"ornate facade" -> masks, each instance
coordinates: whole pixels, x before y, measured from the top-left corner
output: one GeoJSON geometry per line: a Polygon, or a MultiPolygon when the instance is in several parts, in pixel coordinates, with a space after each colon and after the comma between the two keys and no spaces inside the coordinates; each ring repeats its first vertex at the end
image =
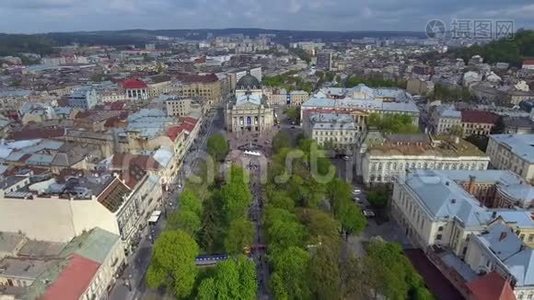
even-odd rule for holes
{"type": "Polygon", "coordinates": [[[263,94],[262,88],[259,82],[254,76],[247,74],[240,79],[236,85],[235,96],[235,100],[229,103],[226,108],[225,115],[226,127],[228,131],[238,133],[252,132],[261,133],[271,129],[274,124],[274,120],[273,109],[267,104],[266,99],[263,94]]]}

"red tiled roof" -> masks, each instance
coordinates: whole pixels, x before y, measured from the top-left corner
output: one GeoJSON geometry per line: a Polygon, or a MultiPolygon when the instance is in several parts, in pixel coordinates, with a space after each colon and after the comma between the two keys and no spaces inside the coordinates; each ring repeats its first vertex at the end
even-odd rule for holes
{"type": "Polygon", "coordinates": [[[112,164],[113,168],[121,170],[127,170],[133,166],[137,166],[144,170],[151,171],[160,169],[159,163],[150,156],[146,155],[140,155],[130,154],[118,153],[113,155],[112,164]]]}
{"type": "Polygon", "coordinates": [[[93,278],[100,266],[100,264],[96,262],[75,254],[73,254],[70,258],[67,266],[62,271],[59,276],[50,287],[46,290],[45,294],[40,298],[43,300],[62,300],[79,299],[89,286],[93,278]]]}
{"type": "Polygon", "coordinates": [[[121,84],[124,89],[138,89],[147,88],[147,87],[146,83],[138,79],[132,78],[134,79],[128,79],[123,81],[121,84]]]}
{"type": "Polygon", "coordinates": [[[523,61],[523,65],[534,65],[534,59],[527,59],[523,61]]]}
{"type": "Polygon", "coordinates": [[[494,271],[483,276],[473,280],[467,283],[467,286],[471,295],[470,300],[517,300],[510,285],[509,281],[504,279],[501,275],[494,271]]]}
{"type": "Polygon", "coordinates": [[[176,139],[182,132],[185,128],[184,129],[183,123],[182,125],[174,126],[167,128],[167,136],[174,142],[176,139]]]}
{"type": "Polygon", "coordinates": [[[461,114],[462,122],[467,123],[475,123],[494,124],[498,120],[499,116],[490,112],[482,111],[469,111],[465,110],[467,111],[462,111],[461,114]]]}
{"type": "Polygon", "coordinates": [[[187,117],[182,118],[183,123],[184,122],[191,123],[195,125],[196,125],[196,124],[198,121],[199,120],[192,117],[187,116],[187,117]]]}

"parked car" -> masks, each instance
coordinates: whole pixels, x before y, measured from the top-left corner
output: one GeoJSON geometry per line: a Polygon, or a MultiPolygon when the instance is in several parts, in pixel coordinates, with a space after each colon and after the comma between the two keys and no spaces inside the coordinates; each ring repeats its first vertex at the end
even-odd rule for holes
{"type": "Polygon", "coordinates": [[[370,218],[375,217],[375,215],[374,211],[373,211],[369,209],[365,209],[362,211],[365,217],[370,218]]]}
{"type": "Polygon", "coordinates": [[[352,192],[352,193],[356,195],[357,194],[361,194],[361,190],[357,188],[354,188],[352,192]]]}
{"type": "Polygon", "coordinates": [[[343,155],[343,160],[347,161],[350,160],[350,157],[345,155],[344,157],[343,155]]]}

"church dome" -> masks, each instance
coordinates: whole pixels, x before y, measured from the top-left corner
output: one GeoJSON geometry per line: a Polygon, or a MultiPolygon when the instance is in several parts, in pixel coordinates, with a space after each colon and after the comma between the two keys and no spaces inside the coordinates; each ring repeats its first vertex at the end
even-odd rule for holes
{"type": "Polygon", "coordinates": [[[246,75],[239,79],[239,80],[236,85],[236,89],[241,90],[253,89],[260,88],[261,85],[257,78],[250,74],[246,74],[246,75]]]}

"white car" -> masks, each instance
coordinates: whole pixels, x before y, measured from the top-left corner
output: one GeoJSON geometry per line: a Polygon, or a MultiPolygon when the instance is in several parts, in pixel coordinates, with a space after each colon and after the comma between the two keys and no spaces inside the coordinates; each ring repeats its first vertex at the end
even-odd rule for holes
{"type": "Polygon", "coordinates": [[[360,194],[361,192],[361,190],[356,188],[354,189],[353,189],[352,193],[355,194],[360,194]]]}
{"type": "Polygon", "coordinates": [[[369,209],[364,209],[363,211],[363,215],[368,218],[375,217],[375,215],[374,211],[373,211],[369,209]]]}
{"type": "Polygon", "coordinates": [[[343,156],[343,160],[347,161],[351,159],[350,158],[349,156],[343,156]]]}

